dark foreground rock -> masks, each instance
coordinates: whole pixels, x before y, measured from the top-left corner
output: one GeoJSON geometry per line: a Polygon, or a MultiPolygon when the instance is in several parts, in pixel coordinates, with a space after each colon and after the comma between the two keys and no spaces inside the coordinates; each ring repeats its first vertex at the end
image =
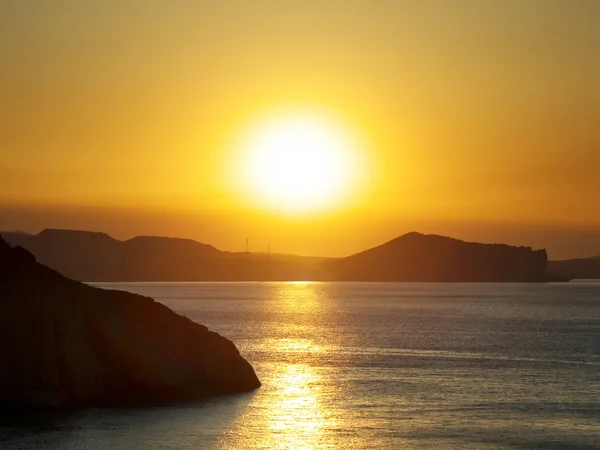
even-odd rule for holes
{"type": "Polygon", "coordinates": [[[260,383],[251,365],[242,357],[231,341],[180,315],[150,298],[125,292],[101,290],[72,280],[36,262],[35,257],[21,247],[12,248],[0,238],[0,406],[7,408],[67,408],[95,405],[123,406],[195,400],[214,395],[240,393],[258,388],[260,383]]]}

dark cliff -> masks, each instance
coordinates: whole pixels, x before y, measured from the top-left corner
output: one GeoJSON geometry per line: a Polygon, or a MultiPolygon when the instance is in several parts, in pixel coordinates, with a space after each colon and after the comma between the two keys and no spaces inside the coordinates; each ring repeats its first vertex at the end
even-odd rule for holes
{"type": "Polygon", "coordinates": [[[529,247],[515,247],[502,244],[488,244],[472,243],[435,235],[425,235],[413,232],[397,238],[382,245],[328,264],[333,278],[339,280],[443,282],[530,282],[563,281],[546,273],[547,254],[545,250],[534,251],[529,247]]]}
{"type": "Polygon", "coordinates": [[[20,247],[13,248],[0,238],[0,380],[0,405],[13,408],[57,407],[64,408],[91,405],[116,405],[195,400],[211,395],[244,392],[260,387],[260,383],[249,363],[243,359],[231,341],[180,315],[150,298],[125,292],[97,289],[67,278],[37,262],[34,256],[20,247]]]}

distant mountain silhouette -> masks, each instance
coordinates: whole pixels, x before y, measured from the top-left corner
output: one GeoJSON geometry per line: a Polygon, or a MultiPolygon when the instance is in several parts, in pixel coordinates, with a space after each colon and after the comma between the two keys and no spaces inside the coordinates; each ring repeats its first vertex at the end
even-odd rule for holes
{"type": "Polygon", "coordinates": [[[212,246],[188,239],[148,236],[140,236],[124,241],[117,240],[104,233],[72,230],[46,229],[36,235],[7,232],[0,233],[11,245],[19,245],[33,253],[40,262],[71,278],[82,281],[230,281],[304,280],[316,278],[322,261],[329,258],[302,257],[290,255],[273,255],[258,253],[235,253],[221,251],[212,246]]]}
{"type": "Polygon", "coordinates": [[[593,256],[595,257],[577,259],[553,261],[548,261],[548,271],[555,275],[570,279],[600,279],[600,256],[593,256]]]}
{"type": "Polygon", "coordinates": [[[354,281],[558,281],[561,277],[549,275],[546,271],[547,256],[545,250],[534,251],[529,247],[515,247],[502,244],[486,244],[472,243],[435,235],[425,235],[412,232],[379,246],[345,258],[320,258],[258,253],[235,253],[220,251],[212,246],[187,239],[143,236],[124,241],[116,240],[104,233],[81,231],[47,229],[36,235],[1,233],[12,245],[19,245],[31,251],[39,261],[72,278],[83,281],[289,281],[302,280],[325,281],[333,280],[354,281]]]}
{"type": "MultiPolygon", "coordinates": [[[[244,392],[260,387],[260,383],[249,363],[242,358],[232,342],[149,298],[121,291],[98,289],[67,278],[37,262],[34,256],[21,247],[11,247],[0,237],[0,410],[43,408],[67,408],[92,405],[126,406],[159,402],[198,400],[210,395],[244,392]]],[[[72,236],[81,243],[94,238],[107,243],[112,242],[105,234],[49,233],[57,237],[72,236]]]]}
{"type": "Polygon", "coordinates": [[[451,238],[435,235],[428,235],[412,232],[379,246],[337,261],[329,263],[330,270],[336,280],[447,282],[534,282],[557,281],[559,277],[553,277],[546,272],[547,255],[545,250],[534,251],[529,247],[515,247],[502,244],[485,244],[466,242],[451,238]]]}

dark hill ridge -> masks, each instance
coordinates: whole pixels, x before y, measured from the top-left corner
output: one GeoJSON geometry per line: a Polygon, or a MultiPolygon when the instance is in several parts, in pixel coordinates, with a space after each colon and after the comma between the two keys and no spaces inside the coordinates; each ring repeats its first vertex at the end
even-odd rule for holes
{"type": "Polygon", "coordinates": [[[302,280],[319,278],[322,262],[328,258],[296,257],[288,255],[275,255],[251,253],[234,253],[221,251],[212,246],[188,239],[148,236],[140,236],[124,241],[117,240],[104,233],[83,231],[47,229],[36,235],[2,232],[2,236],[12,245],[20,245],[35,255],[38,261],[73,279],[89,282],[98,281],[233,281],[302,280]]]}
{"type": "Polygon", "coordinates": [[[175,253],[178,252],[187,252],[191,254],[202,254],[208,256],[212,255],[215,256],[221,252],[211,245],[200,243],[191,239],[150,236],[138,236],[131,239],[124,241],[125,246],[134,249],[139,249],[143,251],[149,249],[153,251],[163,251],[175,253]]]}
{"type": "Polygon", "coordinates": [[[146,236],[139,236],[126,241],[117,240],[104,233],[73,230],[46,229],[36,235],[28,235],[2,232],[2,236],[12,245],[19,245],[33,253],[39,262],[48,266],[71,278],[81,281],[136,281],[169,280],[178,281],[193,280],[198,269],[205,261],[221,257],[225,254],[212,246],[187,239],[146,236]]]}
{"type": "Polygon", "coordinates": [[[555,275],[570,279],[600,279],[600,256],[594,256],[596,257],[556,261],[550,261],[548,264],[548,271],[555,275]]]}
{"type": "Polygon", "coordinates": [[[125,292],[97,289],[67,278],[37,262],[34,256],[20,247],[13,248],[0,238],[0,353],[2,360],[0,367],[0,406],[25,408],[48,407],[66,408],[90,405],[107,405],[126,406],[132,404],[196,400],[211,395],[244,392],[260,387],[260,383],[249,363],[242,358],[232,342],[149,298],[125,292]]]}
{"type": "Polygon", "coordinates": [[[529,247],[516,247],[503,244],[485,244],[466,242],[446,237],[412,232],[369,250],[342,259],[301,257],[286,255],[223,252],[211,246],[188,239],[181,239],[143,236],[124,241],[117,240],[103,233],[62,230],[45,230],[37,235],[3,234],[9,243],[21,245],[33,253],[39,261],[72,278],[84,281],[291,281],[302,280],[325,281],[337,280],[352,281],[513,281],[531,282],[564,281],[561,277],[549,275],[546,271],[547,257],[545,250],[533,250],[529,247]]]}
{"type": "Polygon", "coordinates": [[[485,244],[466,242],[451,238],[435,235],[427,235],[411,232],[379,246],[351,256],[330,263],[330,269],[335,279],[339,280],[382,281],[456,282],[534,282],[559,281],[558,277],[553,277],[546,272],[547,255],[545,250],[534,251],[529,247],[515,247],[502,244],[485,244]]]}

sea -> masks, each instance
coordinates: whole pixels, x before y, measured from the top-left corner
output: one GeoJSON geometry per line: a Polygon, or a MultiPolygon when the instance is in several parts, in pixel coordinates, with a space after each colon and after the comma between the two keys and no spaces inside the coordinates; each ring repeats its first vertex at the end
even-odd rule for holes
{"type": "Polygon", "coordinates": [[[600,280],[552,284],[411,283],[94,283],[100,288],[125,290],[149,296],[232,340],[255,369],[263,385],[259,390],[241,395],[214,398],[201,403],[129,410],[91,409],[62,417],[32,419],[24,424],[0,426],[0,449],[400,449],[404,448],[495,449],[600,449],[600,280]]]}

